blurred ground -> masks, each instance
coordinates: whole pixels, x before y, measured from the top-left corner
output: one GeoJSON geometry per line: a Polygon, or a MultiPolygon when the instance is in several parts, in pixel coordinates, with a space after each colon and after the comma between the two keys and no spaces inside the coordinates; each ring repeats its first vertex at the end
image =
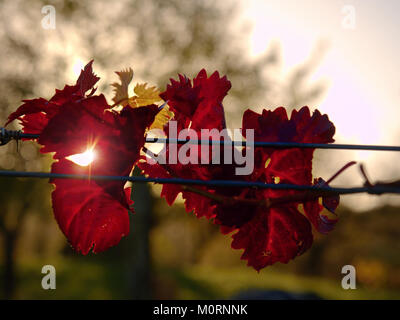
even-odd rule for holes
{"type": "MultiPolygon", "coordinates": [[[[217,227],[184,212],[182,206],[179,210],[169,208],[162,200],[157,200],[156,214],[159,218],[152,228],[151,239],[151,284],[153,297],[161,299],[226,299],[254,289],[282,290],[295,293],[312,293],[324,299],[400,299],[399,248],[397,231],[400,226],[399,208],[388,207],[365,213],[357,214],[342,209],[340,213],[341,218],[335,231],[328,236],[318,237],[312,248],[302,256],[286,265],[279,264],[266,268],[259,273],[248,267],[240,259],[240,252],[230,248],[230,239],[218,232],[217,227]],[[357,271],[357,290],[344,290],[341,286],[341,267],[346,264],[353,264],[357,271]]],[[[68,247],[53,221],[41,226],[35,221],[31,227],[39,228],[51,233],[53,245],[58,249],[50,248],[32,254],[34,247],[40,247],[40,240],[28,233],[19,242],[19,251],[32,253],[25,255],[18,255],[18,279],[15,297],[21,299],[130,299],[133,294],[130,285],[130,269],[128,243],[135,238],[135,224],[130,236],[122,242],[119,246],[97,255],[79,256],[68,247]],[[42,275],[40,271],[44,264],[53,264],[57,271],[57,289],[46,291],[41,288],[42,275]]]]}
{"type": "MultiPolygon", "coordinates": [[[[264,271],[262,277],[250,269],[236,268],[216,268],[195,267],[179,270],[162,268],[162,276],[156,281],[158,294],[153,298],[160,299],[228,299],[235,296],[240,292],[245,292],[249,289],[279,289],[287,292],[302,293],[313,293],[324,299],[400,299],[400,294],[398,290],[381,288],[368,288],[362,287],[355,290],[343,290],[340,285],[340,279],[333,281],[322,277],[300,276],[274,270],[264,271]]],[[[130,299],[121,289],[125,284],[124,277],[119,273],[117,267],[103,263],[98,265],[92,261],[80,262],[73,260],[59,260],[55,265],[64,265],[66,268],[58,268],[61,272],[57,278],[57,290],[44,291],[40,286],[41,276],[37,271],[41,267],[41,263],[28,263],[21,266],[20,276],[21,284],[16,295],[20,299],[130,299]]]]}

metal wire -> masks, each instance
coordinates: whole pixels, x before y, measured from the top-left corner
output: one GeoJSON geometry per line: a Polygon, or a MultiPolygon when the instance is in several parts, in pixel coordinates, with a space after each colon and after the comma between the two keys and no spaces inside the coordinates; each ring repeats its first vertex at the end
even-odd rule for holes
{"type": "Polygon", "coordinates": [[[283,149],[288,148],[301,148],[324,149],[334,149],[357,150],[387,151],[400,151],[400,146],[392,146],[370,145],[341,144],[328,144],[308,143],[286,142],[263,142],[257,141],[252,143],[247,141],[227,141],[205,140],[181,140],[165,138],[146,138],[146,142],[151,143],[169,143],[186,144],[184,143],[193,144],[199,144],[226,145],[249,146],[269,148],[279,148],[283,149]]]}
{"type": "Polygon", "coordinates": [[[4,177],[23,178],[63,179],[93,180],[114,181],[127,181],[141,183],[177,184],[184,185],[199,185],[211,187],[235,187],[242,188],[247,187],[263,189],[286,190],[309,191],[316,191],[337,194],[354,194],[361,193],[378,194],[387,193],[400,194],[400,187],[387,186],[355,187],[349,188],[322,186],[314,186],[287,184],[268,184],[260,182],[225,180],[201,180],[193,179],[171,178],[150,178],[139,176],[114,176],[96,175],[74,174],[64,174],[40,172],[3,171],[0,170],[0,176],[4,177]]]}
{"type": "MultiPolygon", "coordinates": [[[[225,187],[252,188],[282,190],[315,191],[336,194],[354,194],[359,193],[380,194],[387,193],[400,194],[400,186],[386,185],[374,185],[348,188],[340,187],[318,186],[299,185],[289,184],[269,184],[261,182],[228,180],[205,180],[174,178],[155,178],[136,176],[115,176],[72,174],[65,174],[38,172],[4,171],[0,171],[0,176],[7,177],[58,179],[68,179],[118,181],[126,181],[142,183],[149,183],[191,185],[199,185],[211,187],[225,187]]],[[[165,138],[146,138],[146,143],[172,143],[183,144],[230,145],[248,146],[274,148],[302,148],[325,149],[361,150],[384,151],[400,151],[400,146],[363,145],[345,144],[329,144],[307,143],[285,142],[257,142],[249,143],[245,141],[188,140],[173,139],[165,138]]],[[[0,127],[0,145],[4,145],[13,139],[15,140],[24,139],[36,139],[41,136],[38,134],[28,134],[17,131],[7,130],[0,127]]]]}
{"type": "MultiPolygon", "coordinates": [[[[213,145],[244,146],[249,146],[269,148],[278,148],[282,149],[291,148],[301,148],[324,149],[358,150],[383,151],[393,151],[400,152],[400,146],[367,145],[347,144],[330,144],[308,143],[286,142],[262,142],[258,141],[251,143],[247,141],[199,140],[187,140],[164,138],[152,138],[146,137],[146,143],[158,143],[197,144],[213,145]]],[[[38,134],[29,134],[18,131],[7,130],[1,127],[0,138],[0,145],[4,145],[12,139],[18,140],[19,139],[37,139],[41,136],[38,134]]]]}

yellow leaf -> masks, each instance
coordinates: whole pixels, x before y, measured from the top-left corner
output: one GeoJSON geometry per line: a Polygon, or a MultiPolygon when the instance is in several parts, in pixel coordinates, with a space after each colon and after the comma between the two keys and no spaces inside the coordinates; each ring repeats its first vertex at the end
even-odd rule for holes
{"type": "MultiPolygon", "coordinates": [[[[128,87],[133,77],[133,72],[131,68],[120,72],[116,72],[120,79],[121,83],[122,84],[116,83],[111,84],[114,88],[115,94],[112,100],[114,101],[115,105],[121,105],[122,107],[129,105],[134,108],[146,106],[154,104],[162,100],[159,95],[160,93],[158,89],[154,86],[147,87],[147,83],[137,84],[134,89],[135,96],[129,98],[128,91],[128,87]]],[[[157,114],[153,123],[149,129],[163,129],[164,125],[171,119],[173,118],[174,114],[166,104],[161,111],[157,114]]]]}
{"type": "Polygon", "coordinates": [[[129,97],[128,92],[128,87],[133,78],[133,71],[130,67],[129,69],[123,70],[119,72],[116,72],[122,84],[116,83],[111,84],[114,88],[114,97],[111,99],[114,101],[115,105],[120,105],[124,106],[128,104],[129,97]]]}
{"type": "Polygon", "coordinates": [[[134,89],[134,93],[137,95],[129,99],[129,104],[133,107],[138,107],[145,106],[153,104],[162,100],[159,95],[159,93],[160,93],[156,87],[147,87],[147,83],[142,83],[144,84],[136,84],[135,88],[134,89]]]}
{"type": "Polygon", "coordinates": [[[163,129],[164,125],[170,120],[174,117],[174,114],[171,110],[170,112],[168,105],[165,105],[163,109],[157,114],[154,121],[150,127],[150,129],[163,129]]]}

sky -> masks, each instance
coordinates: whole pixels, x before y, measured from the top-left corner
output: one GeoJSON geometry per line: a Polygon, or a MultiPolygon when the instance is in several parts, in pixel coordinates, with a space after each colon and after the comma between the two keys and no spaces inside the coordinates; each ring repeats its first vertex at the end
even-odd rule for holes
{"type": "MultiPolygon", "coordinates": [[[[343,143],[400,145],[400,129],[398,124],[400,117],[400,62],[398,58],[400,51],[400,44],[397,40],[399,27],[398,16],[400,9],[400,1],[392,0],[361,0],[355,1],[323,0],[250,0],[242,3],[244,17],[250,21],[252,26],[250,37],[250,53],[255,58],[266,50],[271,41],[277,41],[281,46],[284,66],[289,69],[307,58],[318,40],[328,44],[328,50],[313,79],[323,79],[329,83],[327,92],[321,104],[317,108],[328,115],[336,127],[336,143],[343,143]]],[[[339,153],[346,159],[360,161],[366,164],[372,180],[400,179],[400,170],[396,170],[400,159],[400,154],[389,152],[379,152],[352,151],[339,153]]],[[[378,204],[380,199],[366,195],[361,197],[349,195],[361,210],[378,204]]],[[[354,179],[354,184],[362,183],[357,170],[353,168],[350,174],[354,179]]],[[[384,197],[392,201],[399,197],[384,197]]]]}

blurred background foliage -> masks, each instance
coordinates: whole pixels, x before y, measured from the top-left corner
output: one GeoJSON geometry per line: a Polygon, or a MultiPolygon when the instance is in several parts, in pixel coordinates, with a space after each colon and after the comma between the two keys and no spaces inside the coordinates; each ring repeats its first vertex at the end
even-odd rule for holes
{"type": "MultiPolygon", "coordinates": [[[[80,256],[70,248],[52,216],[50,197],[52,186],[45,181],[0,178],[0,296],[4,298],[69,299],[140,298],[229,298],[250,290],[280,289],[290,292],[311,292],[323,298],[358,299],[400,298],[399,252],[398,231],[400,227],[399,208],[384,206],[367,212],[355,213],[349,208],[340,206],[340,220],[335,231],[328,236],[316,235],[316,242],[309,251],[287,265],[278,264],[257,273],[240,260],[240,252],[230,248],[230,238],[219,233],[218,228],[185,212],[181,201],[170,208],[159,196],[159,186],[135,185],[136,214],[132,216],[131,233],[117,246],[101,254],[80,256]],[[41,288],[41,267],[47,264],[55,265],[57,272],[57,290],[47,292],[41,288]],[[341,287],[341,267],[351,263],[356,267],[358,289],[345,291],[341,287]]],[[[95,59],[94,70],[102,77],[98,90],[111,97],[111,83],[117,80],[114,71],[130,66],[135,70],[135,81],[147,81],[164,89],[169,78],[181,72],[192,78],[201,68],[226,74],[232,83],[232,89],[224,102],[229,128],[239,128],[241,112],[249,107],[255,110],[283,105],[289,108],[319,105],[327,88],[324,82],[310,80],[326,50],[324,43],[317,43],[307,60],[283,74],[279,42],[271,42],[264,55],[252,60],[247,51],[249,24],[240,17],[240,5],[234,2],[159,0],[137,1],[22,1],[2,0],[0,4],[0,69],[0,119],[3,124],[7,115],[20,105],[20,100],[41,96],[49,99],[55,89],[74,82],[81,67],[89,60],[95,59]],[[46,30],[41,27],[41,8],[49,3],[56,8],[56,30],[46,30]]],[[[7,170],[49,171],[50,158],[40,154],[35,143],[22,141],[18,146],[12,143],[0,148],[0,168],[7,170]]],[[[317,167],[337,167],[336,158],[319,155],[317,167]]]]}

